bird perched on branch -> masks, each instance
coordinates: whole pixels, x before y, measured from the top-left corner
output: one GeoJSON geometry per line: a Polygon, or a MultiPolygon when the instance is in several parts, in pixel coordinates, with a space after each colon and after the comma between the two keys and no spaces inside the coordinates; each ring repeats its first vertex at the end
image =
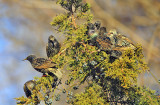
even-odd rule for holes
{"type": "Polygon", "coordinates": [[[94,46],[96,43],[96,37],[99,35],[95,32],[95,28],[94,24],[90,23],[88,23],[87,28],[87,32],[85,33],[89,36],[87,37],[91,40],[88,40],[88,44],[94,46]]]}
{"type": "Polygon", "coordinates": [[[134,45],[131,40],[130,40],[126,37],[124,35],[118,34],[116,30],[114,29],[113,29],[108,32],[107,33],[106,27],[101,27],[101,23],[98,21],[97,21],[93,24],[94,23],[89,23],[87,27],[87,33],[89,37],[90,41],[89,39],[89,45],[95,46],[99,48],[100,50],[104,51],[111,56],[115,58],[118,58],[123,54],[121,53],[129,48],[133,49],[135,48],[134,45]]]}
{"type": "Polygon", "coordinates": [[[87,33],[89,37],[93,39],[93,38],[97,37],[100,29],[101,24],[100,21],[96,21],[93,25],[93,23],[88,23],[87,28],[87,33]]]}
{"type": "Polygon", "coordinates": [[[30,80],[25,83],[23,88],[25,93],[26,97],[31,98],[32,92],[35,88],[36,86],[36,82],[34,80],[30,80]]]}
{"type": "Polygon", "coordinates": [[[34,69],[44,74],[45,75],[49,75],[53,76],[54,75],[59,79],[63,78],[62,77],[62,74],[60,70],[56,68],[56,65],[58,65],[50,60],[43,58],[38,58],[34,55],[30,55],[25,59],[23,60],[28,60],[31,64],[34,69]]]}
{"type": "Polygon", "coordinates": [[[49,59],[51,58],[59,52],[61,47],[59,42],[57,40],[53,35],[50,35],[48,39],[48,42],[46,46],[46,52],[49,59]]]}
{"type": "Polygon", "coordinates": [[[93,25],[93,23],[89,23],[87,26],[87,34],[90,40],[89,39],[89,44],[95,46],[97,46],[97,41],[96,40],[99,33],[100,28],[101,24],[100,21],[96,21],[93,25]]]}
{"type": "Polygon", "coordinates": [[[106,27],[101,27],[98,35],[96,40],[98,43],[98,45],[99,49],[104,51],[109,52],[111,51],[112,47],[111,39],[107,36],[107,32],[106,27]]]}
{"type": "Polygon", "coordinates": [[[121,53],[129,48],[134,49],[135,47],[135,46],[131,40],[125,36],[117,33],[118,32],[114,29],[112,29],[112,31],[111,29],[107,35],[111,40],[112,45],[113,44],[112,48],[111,55],[112,56],[116,58],[118,58],[123,54],[121,53]]]}
{"type": "Polygon", "coordinates": [[[107,32],[106,27],[101,27],[99,32],[99,36],[105,36],[105,35],[107,32]]]}
{"type": "Polygon", "coordinates": [[[90,38],[94,38],[94,36],[93,36],[95,32],[95,27],[93,23],[88,23],[87,28],[87,34],[89,37],[90,38]]]}
{"type": "Polygon", "coordinates": [[[111,41],[113,45],[114,43],[115,47],[126,47],[135,48],[133,43],[130,39],[123,35],[116,33],[118,32],[114,29],[112,29],[112,31],[111,29],[107,35],[109,37],[111,37],[109,38],[113,41],[111,41]]]}
{"type": "MultiPolygon", "coordinates": [[[[36,87],[36,82],[34,80],[30,80],[26,82],[23,87],[25,94],[27,98],[32,98],[34,99],[35,102],[34,105],[38,105],[40,102],[36,94],[34,97],[35,98],[31,97],[33,93],[33,91],[36,87]]],[[[25,102],[24,101],[24,103],[25,103],[25,102]]]]}
{"type": "Polygon", "coordinates": [[[101,26],[101,22],[100,21],[96,21],[94,24],[94,25],[96,28],[96,30],[99,30],[101,26]]]}

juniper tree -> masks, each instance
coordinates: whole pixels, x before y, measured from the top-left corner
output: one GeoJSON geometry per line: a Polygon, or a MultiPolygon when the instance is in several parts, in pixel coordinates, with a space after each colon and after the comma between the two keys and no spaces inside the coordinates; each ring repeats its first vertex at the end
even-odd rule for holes
{"type": "MultiPolygon", "coordinates": [[[[89,37],[88,33],[89,29],[88,28],[89,24],[92,24],[92,20],[93,16],[90,12],[90,5],[81,1],[83,0],[58,0],[57,3],[66,10],[65,13],[59,15],[53,18],[51,25],[56,28],[56,31],[62,33],[66,38],[64,42],[63,46],[61,46],[60,53],[52,57],[52,60],[58,64],[56,68],[62,69],[66,67],[69,73],[69,79],[66,80],[66,85],[72,86],[69,88],[79,89],[79,86],[86,82],[89,84],[86,87],[84,92],[80,93],[74,94],[68,89],[64,89],[62,92],[66,95],[68,92],[67,98],[68,98],[66,102],[70,104],[79,105],[89,105],[96,104],[94,105],[101,104],[99,105],[108,104],[142,104],[149,105],[153,104],[157,105],[160,104],[158,97],[154,95],[154,91],[144,87],[139,87],[137,84],[137,78],[139,74],[148,70],[147,64],[146,64],[144,59],[142,46],[139,44],[135,44],[133,48],[128,47],[127,49],[123,50],[121,56],[113,59],[109,53],[105,51],[100,49],[97,45],[91,45],[89,40],[92,40],[92,37],[89,37]]],[[[33,91],[30,99],[23,96],[19,98],[16,98],[18,104],[24,104],[22,103],[31,104],[38,104],[34,98],[35,96],[38,97],[39,101],[44,101],[48,105],[52,104],[53,101],[59,101],[61,96],[58,94],[53,94],[57,88],[55,77],[47,76],[49,77],[34,77],[37,85],[33,91]],[[49,93],[53,93],[52,95],[49,93]]]]}

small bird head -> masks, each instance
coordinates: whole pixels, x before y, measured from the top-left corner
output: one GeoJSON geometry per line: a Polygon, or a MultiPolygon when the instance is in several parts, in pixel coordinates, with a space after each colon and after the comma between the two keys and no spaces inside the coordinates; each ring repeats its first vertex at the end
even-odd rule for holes
{"type": "Polygon", "coordinates": [[[94,24],[90,23],[88,23],[87,29],[90,30],[95,30],[94,24]]]}
{"type": "Polygon", "coordinates": [[[52,43],[55,39],[56,38],[52,35],[50,35],[48,39],[48,42],[52,41],[52,43]]]}
{"type": "Polygon", "coordinates": [[[101,25],[101,22],[99,21],[97,21],[93,24],[95,25],[97,29],[99,29],[101,25]]]}
{"type": "Polygon", "coordinates": [[[95,32],[95,29],[94,24],[90,23],[88,23],[87,29],[87,33],[90,38],[95,32]]]}
{"type": "Polygon", "coordinates": [[[109,35],[117,35],[117,33],[116,29],[112,29],[109,31],[109,35]]]}
{"type": "Polygon", "coordinates": [[[29,55],[28,57],[23,60],[27,60],[31,62],[35,59],[36,59],[36,56],[34,55],[29,55]]]}
{"type": "Polygon", "coordinates": [[[106,27],[101,27],[100,30],[99,34],[102,35],[104,35],[107,31],[106,32],[106,27]]]}

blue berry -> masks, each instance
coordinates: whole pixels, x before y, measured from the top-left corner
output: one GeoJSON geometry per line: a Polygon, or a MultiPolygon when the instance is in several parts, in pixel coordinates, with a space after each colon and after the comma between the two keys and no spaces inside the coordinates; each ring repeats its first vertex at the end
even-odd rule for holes
{"type": "Polygon", "coordinates": [[[73,89],[76,90],[80,87],[78,86],[74,86],[73,89]]]}
{"type": "Polygon", "coordinates": [[[93,60],[92,62],[91,60],[91,63],[93,66],[97,64],[97,62],[93,60]]]}
{"type": "Polygon", "coordinates": [[[82,74],[84,72],[81,70],[79,70],[79,73],[82,74]]]}

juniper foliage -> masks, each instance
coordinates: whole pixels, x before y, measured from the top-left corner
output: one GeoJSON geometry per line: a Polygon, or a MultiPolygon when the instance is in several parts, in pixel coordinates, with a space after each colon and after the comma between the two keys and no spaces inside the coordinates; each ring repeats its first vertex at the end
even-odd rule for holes
{"type": "MultiPolygon", "coordinates": [[[[67,103],[78,105],[101,104],[99,105],[108,104],[128,104],[149,105],[153,104],[156,105],[160,104],[159,99],[152,90],[137,86],[137,78],[139,74],[148,70],[147,64],[145,63],[144,59],[142,46],[140,44],[136,44],[134,49],[128,48],[127,50],[123,51],[122,56],[116,59],[112,60],[109,54],[104,51],[99,51],[98,47],[89,45],[88,42],[90,40],[87,34],[87,26],[92,20],[93,16],[90,12],[90,5],[87,3],[83,3],[82,0],[58,0],[57,3],[61,5],[67,11],[63,14],[60,14],[56,17],[55,17],[51,23],[52,26],[57,27],[57,31],[65,35],[66,39],[61,49],[59,54],[58,54],[53,57],[53,61],[60,65],[56,66],[62,70],[66,66],[69,73],[70,79],[67,80],[66,84],[71,84],[75,87],[80,85],[87,81],[88,85],[85,90],[85,92],[79,94],[75,94],[74,97],[67,101],[67,103]],[[93,78],[88,81],[89,77],[93,78]],[[73,84],[76,82],[76,85],[73,84]]],[[[48,105],[48,103],[44,97],[48,96],[47,100],[51,99],[51,101],[59,100],[59,95],[54,96],[49,96],[48,93],[53,92],[56,88],[55,84],[53,87],[53,84],[55,82],[53,77],[43,77],[39,78],[36,78],[37,87],[32,94],[32,98],[30,99],[24,97],[16,98],[19,105],[24,102],[27,104],[33,104],[31,103],[37,104],[38,101],[34,99],[35,95],[38,96],[38,100],[44,100],[48,105]]],[[[62,92],[66,93],[66,89],[62,92]]]]}

